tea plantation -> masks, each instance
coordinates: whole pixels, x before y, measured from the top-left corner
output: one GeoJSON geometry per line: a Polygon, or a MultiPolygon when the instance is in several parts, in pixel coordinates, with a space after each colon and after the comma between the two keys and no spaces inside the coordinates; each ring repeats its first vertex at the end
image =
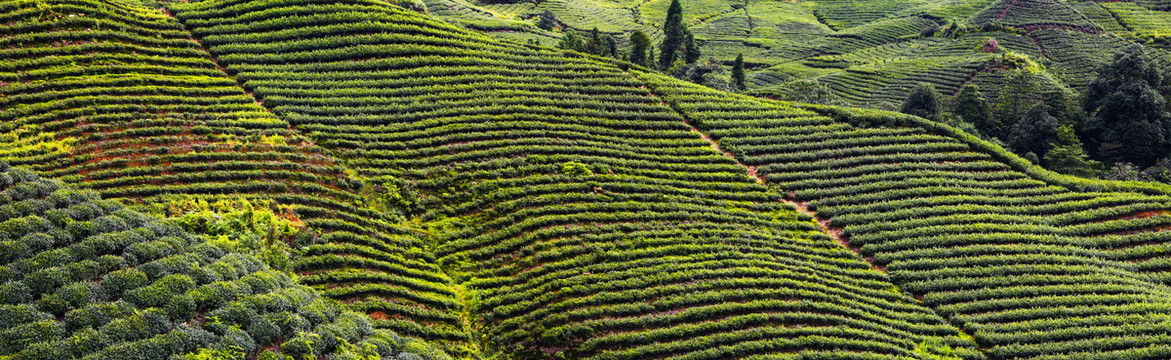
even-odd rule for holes
{"type": "MultiPolygon", "coordinates": [[[[635,19],[663,18],[668,3],[588,0],[528,2],[321,0],[0,0],[0,313],[0,359],[922,359],[1166,359],[1171,352],[1171,185],[1081,179],[1044,170],[994,144],[948,125],[900,113],[770,100],[701,87],[630,62],[524,42],[553,33],[534,28],[526,16],[550,9],[561,21],[618,33],[649,27],[635,19]]],[[[1031,56],[1065,56],[1037,75],[1067,92],[1090,79],[1110,54],[1085,54],[1086,43],[1112,49],[1129,40],[1106,34],[1120,29],[1157,34],[1158,19],[1141,29],[1112,14],[1114,4],[1162,12],[1155,3],[965,2],[883,1],[880,7],[845,1],[809,2],[688,2],[686,21],[707,52],[720,55],[721,39],[766,37],[769,49],[747,54],[753,88],[780,86],[794,74],[814,75],[834,93],[854,104],[903,101],[906,88],[925,81],[943,89],[1004,78],[987,65],[1004,57],[970,51],[995,34],[1001,46],[1031,56]],[[920,36],[921,28],[961,14],[992,25],[987,32],[945,37],[920,36]],[[785,33],[817,32],[817,48],[785,44],[785,33]]],[[[665,34],[648,30],[656,45],[665,34]]]]}
{"type": "MultiPolygon", "coordinates": [[[[1008,52],[1027,56],[1044,67],[1031,69],[1057,79],[1048,85],[1055,90],[1079,92],[1098,67],[1129,45],[1148,44],[1153,52],[1166,55],[1171,43],[1171,10],[1166,1],[1003,0],[922,1],[918,0],[848,1],[696,0],[683,1],[683,21],[694,33],[704,55],[728,66],[739,53],[744,55],[749,71],[748,88],[761,96],[788,92],[794,81],[814,81],[827,86],[847,104],[875,108],[897,106],[917,82],[933,83],[942,94],[952,96],[975,77],[1010,70],[996,64],[996,55],[1008,52]],[[984,47],[991,39],[1000,45],[996,52],[984,47]]],[[[657,43],[663,36],[665,13],[671,0],[628,1],[624,0],[421,0],[433,15],[457,25],[486,32],[498,38],[554,44],[567,31],[588,32],[595,27],[625,43],[634,30],[645,32],[657,43]],[[538,28],[545,11],[555,20],[553,28],[538,28]]],[[[1004,84],[998,80],[984,85],[984,90],[998,95],[1004,84]]]]}

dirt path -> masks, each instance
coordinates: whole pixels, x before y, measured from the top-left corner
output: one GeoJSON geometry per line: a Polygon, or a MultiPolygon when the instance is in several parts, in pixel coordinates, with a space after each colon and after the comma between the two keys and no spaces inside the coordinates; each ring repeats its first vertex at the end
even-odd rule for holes
{"type": "MultiPolygon", "coordinates": [[[[851,246],[849,237],[845,235],[843,229],[831,225],[831,219],[819,216],[815,211],[810,210],[807,203],[795,201],[795,194],[790,194],[787,198],[781,199],[781,201],[794,207],[798,212],[812,217],[824,233],[829,235],[839,244],[862,257],[877,271],[885,273],[887,268],[876,264],[873,257],[863,256],[859,247],[851,246]]],[[[758,170],[756,166],[747,165],[737,159],[733,153],[724,150],[720,147],[719,143],[708,134],[703,132],[685,118],[684,123],[689,126],[692,132],[696,133],[704,140],[708,142],[713,149],[727,157],[734,159],[738,164],[747,169],[748,176],[760,184],[767,185],[766,180],[758,175],[758,170]]]]}
{"type": "MultiPolygon", "coordinates": [[[[188,32],[189,36],[189,39],[197,43],[202,51],[208,54],[209,58],[221,72],[235,81],[238,87],[258,105],[266,110],[266,112],[271,112],[271,109],[265,108],[262,100],[250,91],[240,82],[236,76],[232,75],[224,65],[219,60],[217,56],[213,55],[209,48],[204,44],[202,40],[194,37],[194,34],[188,32]]],[[[177,22],[180,22],[174,14],[164,7],[161,7],[157,9],[165,15],[173,19],[177,22]]]]}
{"type": "MultiPolygon", "coordinates": [[[[812,217],[822,231],[829,235],[841,246],[857,254],[877,272],[886,273],[886,268],[875,263],[874,257],[862,255],[860,248],[851,245],[849,236],[845,235],[843,229],[832,226],[830,218],[820,216],[808,207],[808,203],[796,201],[796,193],[791,193],[780,201],[792,205],[800,213],[812,217]]],[[[730,152],[723,150],[717,141],[693,125],[687,117],[683,115],[684,123],[688,126],[704,140],[708,142],[713,149],[722,154],[735,160],[739,164],[747,169],[748,176],[762,185],[767,185],[766,180],[758,176],[757,168],[743,163],[730,152]]],[[[964,338],[975,339],[964,328],[954,325],[951,320],[940,315],[947,323],[952,325],[964,338]]],[[[905,293],[921,303],[924,295],[905,293]]],[[[986,346],[977,342],[977,348],[982,352],[986,351],[986,346]]]]}
{"type": "Polygon", "coordinates": [[[1006,15],[1009,10],[1010,9],[1015,5],[1017,0],[1013,0],[1002,12],[999,16],[997,20],[1002,20],[1006,15]]]}

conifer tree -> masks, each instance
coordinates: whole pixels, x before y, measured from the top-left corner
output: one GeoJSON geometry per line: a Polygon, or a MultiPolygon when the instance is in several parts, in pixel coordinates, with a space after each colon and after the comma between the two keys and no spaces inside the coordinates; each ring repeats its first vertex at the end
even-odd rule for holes
{"type": "Polygon", "coordinates": [[[685,58],[685,63],[689,64],[693,64],[697,62],[701,56],[701,52],[690,29],[685,25],[683,25],[684,33],[683,49],[685,58]]]}
{"type": "Polygon", "coordinates": [[[667,17],[663,27],[664,39],[660,47],[659,65],[661,69],[668,70],[672,68],[676,68],[675,63],[682,59],[684,64],[694,64],[701,56],[701,51],[691,31],[682,21],[682,7],[679,0],[672,0],[667,13],[667,17]]]}
{"type": "Polygon", "coordinates": [[[744,60],[742,52],[736,58],[733,65],[731,73],[732,80],[732,84],[734,89],[742,91],[746,89],[745,83],[745,79],[744,60]]]}
{"type": "Polygon", "coordinates": [[[649,37],[641,31],[635,31],[630,37],[632,47],[630,55],[630,62],[639,65],[647,67],[651,67],[650,61],[648,61],[648,54],[651,45],[649,37]]]}
{"type": "Polygon", "coordinates": [[[679,0],[672,0],[667,13],[667,17],[663,27],[664,35],[664,39],[660,49],[661,53],[659,61],[661,69],[669,69],[676,59],[676,52],[683,44],[684,39],[686,35],[682,22],[682,7],[679,0]]]}
{"type": "Polygon", "coordinates": [[[1062,127],[1058,130],[1057,141],[1054,146],[1044,157],[1045,163],[1050,170],[1064,174],[1088,178],[1096,177],[1098,173],[1097,169],[1101,167],[1101,163],[1089,159],[1081,141],[1074,132],[1073,128],[1067,125],[1062,127]]]}

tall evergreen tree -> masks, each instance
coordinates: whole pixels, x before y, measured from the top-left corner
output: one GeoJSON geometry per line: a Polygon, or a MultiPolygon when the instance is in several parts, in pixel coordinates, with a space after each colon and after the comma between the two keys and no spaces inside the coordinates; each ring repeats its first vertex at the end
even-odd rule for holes
{"type": "Polygon", "coordinates": [[[661,53],[659,61],[661,69],[669,69],[676,59],[676,51],[680,49],[686,36],[686,30],[682,23],[682,7],[679,0],[672,0],[667,13],[667,17],[663,27],[664,35],[664,39],[660,49],[661,53]]]}
{"type": "Polygon", "coordinates": [[[672,2],[668,7],[666,19],[670,20],[674,17],[678,17],[681,24],[682,18],[683,10],[682,6],[679,0],[672,0],[672,2]]]}
{"type": "Polygon", "coordinates": [[[688,64],[693,64],[701,58],[701,52],[691,31],[686,25],[683,25],[684,31],[684,36],[683,49],[685,56],[685,62],[688,64]]]}
{"type": "Polygon", "coordinates": [[[650,67],[650,62],[648,58],[648,54],[651,45],[649,37],[641,31],[636,31],[629,36],[632,46],[630,57],[630,62],[641,66],[650,67]]]}
{"type": "Polygon", "coordinates": [[[745,80],[744,58],[741,52],[736,58],[733,64],[731,75],[732,84],[734,89],[742,91],[746,89],[745,80]]]}
{"type": "Polygon", "coordinates": [[[585,52],[595,55],[604,56],[605,52],[606,52],[604,40],[602,38],[600,31],[596,26],[591,31],[589,36],[586,42],[585,48],[585,52]]]}
{"type": "Polygon", "coordinates": [[[616,39],[612,35],[608,34],[604,36],[605,56],[611,57],[616,59],[619,58],[619,47],[616,39]]]}

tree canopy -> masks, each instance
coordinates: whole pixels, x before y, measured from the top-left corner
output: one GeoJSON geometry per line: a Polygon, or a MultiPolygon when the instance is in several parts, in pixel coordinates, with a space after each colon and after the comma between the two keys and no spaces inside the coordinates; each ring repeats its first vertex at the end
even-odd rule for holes
{"type": "Polygon", "coordinates": [[[920,83],[912,89],[903,103],[900,112],[933,120],[938,120],[939,115],[942,111],[942,97],[936,89],[932,85],[924,83],[920,83]]]}
{"type": "Polygon", "coordinates": [[[955,97],[952,108],[953,113],[965,122],[972,125],[982,132],[989,132],[996,127],[992,113],[992,109],[983,93],[981,93],[977,85],[971,84],[966,84],[955,97]]]}
{"type": "Polygon", "coordinates": [[[1162,72],[1145,54],[1141,47],[1133,47],[1116,56],[1115,60],[1101,69],[1098,77],[1091,82],[1086,92],[1084,107],[1091,116],[1084,126],[1085,133],[1090,133],[1099,157],[1106,160],[1131,162],[1144,167],[1152,165],[1168,154],[1169,136],[1171,132],[1171,116],[1167,108],[1167,90],[1162,72]]]}
{"type": "Polygon", "coordinates": [[[1048,151],[1052,143],[1057,140],[1059,121],[1049,113],[1048,106],[1042,102],[1038,102],[1031,107],[1010,129],[1006,139],[1012,147],[1020,153],[1032,153],[1042,156],[1048,151]]]}
{"type": "Polygon", "coordinates": [[[731,73],[732,83],[733,87],[737,90],[741,90],[741,91],[746,89],[745,79],[744,58],[742,53],[738,54],[733,64],[731,73]]]}

